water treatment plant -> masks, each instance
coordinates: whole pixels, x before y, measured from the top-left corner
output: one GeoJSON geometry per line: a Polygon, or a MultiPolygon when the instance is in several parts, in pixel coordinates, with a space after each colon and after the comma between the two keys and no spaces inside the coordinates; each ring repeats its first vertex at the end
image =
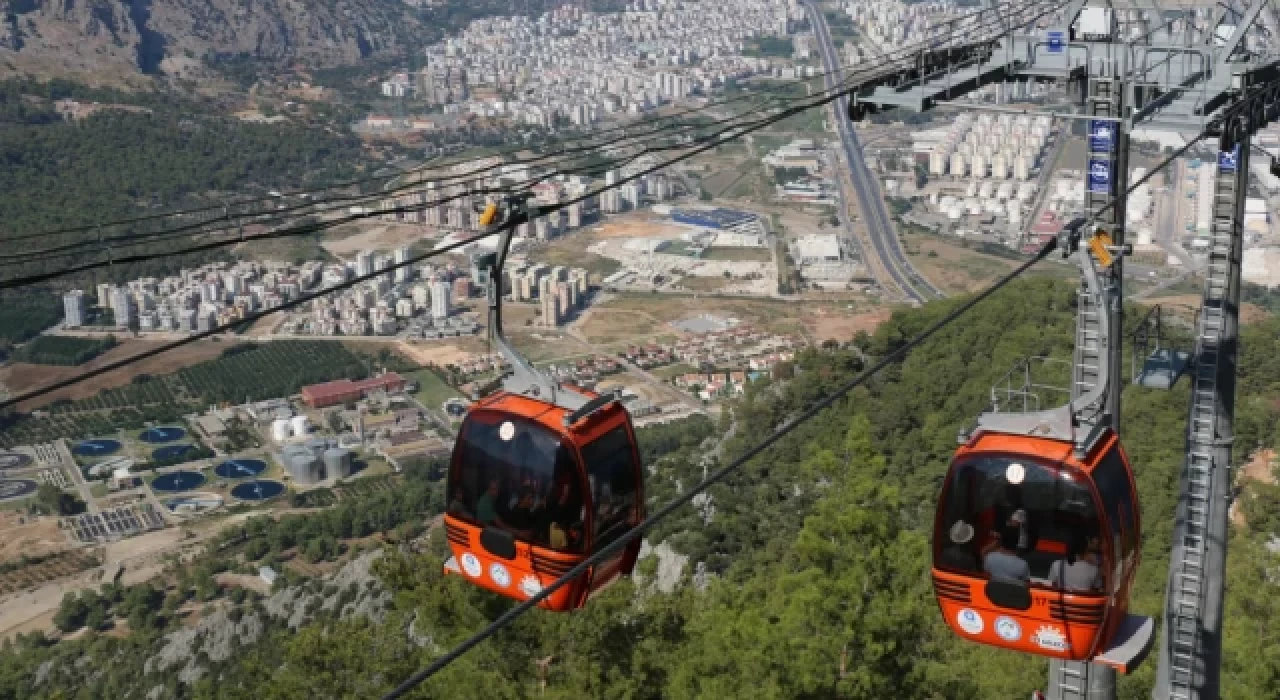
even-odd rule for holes
{"type": "Polygon", "coordinates": [[[240,479],[258,476],[266,470],[266,462],[256,459],[232,459],[217,465],[214,470],[216,477],[227,479],[240,479]]]}
{"type": "Polygon", "coordinates": [[[92,439],[79,442],[72,449],[73,454],[77,456],[88,457],[98,457],[107,456],[113,454],[121,449],[122,445],[120,441],[112,439],[92,439]]]}
{"type": "Polygon", "coordinates": [[[186,435],[186,430],[180,427],[154,427],[146,429],[139,434],[138,439],[144,442],[152,444],[159,444],[173,442],[182,438],[186,435]]]}
{"type": "Polygon", "coordinates": [[[298,484],[307,485],[317,484],[323,481],[347,478],[352,473],[353,455],[349,450],[337,446],[335,441],[319,438],[312,438],[303,443],[286,445],[280,455],[280,460],[291,478],[298,484]]]}
{"type": "Polygon", "coordinates": [[[159,492],[169,492],[173,493],[192,490],[201,486],[205,483],[206,479],[204,475],[198,472],[182,470],[159,475],[150,484],[153,490],[159,492]]]}
{"type": "Polygon", "coordinates": [[[278,481],[270,480],[256,480],[238,485],[231,490],[231,494],[234,498],[244,501],[264,501],[280,495],[285,489],[284,484],[278,481]]]}

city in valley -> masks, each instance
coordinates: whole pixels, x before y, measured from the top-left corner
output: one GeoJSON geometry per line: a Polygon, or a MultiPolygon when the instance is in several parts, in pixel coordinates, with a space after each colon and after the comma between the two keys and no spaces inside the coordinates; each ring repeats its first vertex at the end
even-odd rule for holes
{"type": "MultiPolygon", "coordinates": [[[[138,698],[196,697],[259,640],[305,635],[316,620],[403,622],[416,649],[444,649],[414,614],[387,618],[398,602],[385,577],[439,589],[439,565],[423,576],[381,569],[393,556],[443,555],[466,536],[444,514],[494,506],[446,490],[469,411],[503,383],[537,375],[557,388],[617,399],[630,419],[652,495],[675,498],[759,438],[751,429],[786,424],[820,383],[893,352],[946,305],[980,291],[1037,255],[1093,205],[1097,125],[1075,113],[1085,100],[1067,80],[982,79],[922,111],[820,100],[892,63],[892,56],[970,18],[969,4],[948,0],[620,0],[507,3],[413,0],[384,7],[210,10],[228,24],[221,39],[193,11],[156,0],[156,10],[87,16],[16,7],[0,38],[0,162],[15,163],[12,198],[0,191],[1,282],[29,279],[0,289],[0,420],[0,638],[41,650],[100,639],[146,640],[128,667],[148,679],[138,698]],[[98,172],[50,176],[39,163],[92,163],[98,172]],[[6,146],[9,121],[25,130],[6,146]]],[[[795,549],[778,572],[829,567],[823,541],[862,536],[900,548],[899,535],[801,522],[799,544],[776,545],[756,523],[711,536],[696,529],[792,501],[812,507],[828,490],[912,512],[936,492],[851,487],[836,473],[890,443],[917,466],[955,447],[924,436],[952,419],[911,416],[888,428],[872,418],[832,423],[843,444],[776,448],[780,460],[800,460],[816,485],[737,485],[695,496],[687,520],[638,549],[637,597],[718,586],[733,559],[795,549]]],[[[1123,208],[1125,303],[1190,338],[1219,237],[1224,172],[1216,144],[1135,125],[1120,180],[1137,185],[1123,208]]],[[[1266,318],[1280,269],[1280,125],[1255,130],[1240,223],[1244,322],[1266,318]]],[[[521,681],[555,684],[566,649],[542,647],[521,681]]],[[[814,696],[848,696],[853,637],[814,696]]],[[[1027,274],[1075,285],[1081,270],[1053,255],[1027,274]]],[[[51,662],[22,688],[57,689],[79,672],[51,662]]],[[[519,473],[484,480],[516,502],[539,481],[519,473]]],[[[1240,478],[1273,485],[1266,447],[1240,478]]],[[[852,395],[850,412],[897,389],[889,383],[852,395]]],[[[1241,54],[1260,55],[1275,35],[1253,29],[1241,54]]],[[[1132,345],[1151,340],[1125,326],[1132,345]]]]}

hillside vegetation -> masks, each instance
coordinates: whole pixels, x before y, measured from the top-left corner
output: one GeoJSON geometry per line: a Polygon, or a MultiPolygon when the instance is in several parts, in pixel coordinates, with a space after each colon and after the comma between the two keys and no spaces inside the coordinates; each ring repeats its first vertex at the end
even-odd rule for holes
{"type": "MultiPolygon", "coordinates": [[[[711,491],[711,503],[684,510],[649,535],[706,568],[672,593],[659,593],[649,576],[618,583],[572,616],[534,611],[454,663],[412,696],[423,698],[905,698],[954,699],[1022,698],[1045,685],[1047,664],[1039,659],[960,643],[939,617],[929,581],[928,528],[957,430],[983,407],[988,385],[1023,355],[1047,353],[1068,357],[1074,292],[1066,283],[1039,278],[1015,284],[912,353],[907,359],[794,433],[711,491]]],[[[435,534],[424,551],[389,548],[374,569],[392,599],[381,618],[323,616],[291,633],[273,628],[226,658],[199,660],[208,671],[188,683],[144,668],[142,660],[162,644],[156,633],[53,644],[29,636],[0,656],[0,698],[43,697],[325,698],[374,697],[497,617],[512,604],[441,573],[443,538],[435,534]]],[[[654,507],[701,477],[717,437],[730,433],[720,458],[730,459],[861,368],[858,353],[843,349],[801,353],[787,383],[753,387],[707,441],[702,431],[648,438],[649,504],[654,507]]],[[[1185,382],[1171,393],[1125,387],[1124,440],[1137,469],[1144,527],[1143,562],[1132,608],[1141,614],[1160,615],[1188,392],[1185,382]]],[[[1231,538],[1222,697],[1268,698],[1280,684],[1280,600],[1273,583],[1280,560],[1262,545],[1272,520],[1261,519],[1231,538]]],[[[1271,321],[1246,329],[1241,366],[1238,450],[1275,444],[1280,366],[1280,322],[1271,321]]],[[[854,341],[871,357],[888,352],[947,312],[955,300],[897,314],[872,336],[854,341]]],[[[1149,699],[1156,665],[1151,661],[1121,683],[1120,698],[1149,699]]],[[[1275,493],[1245,491],[1251,512],[1280,513],[1275,493]]],[[[266,556],[290,543],[264,532],[253,553],[266,556]]],[[[652,572],[655,561],[643,560],[639,571],[652,572]]]]}

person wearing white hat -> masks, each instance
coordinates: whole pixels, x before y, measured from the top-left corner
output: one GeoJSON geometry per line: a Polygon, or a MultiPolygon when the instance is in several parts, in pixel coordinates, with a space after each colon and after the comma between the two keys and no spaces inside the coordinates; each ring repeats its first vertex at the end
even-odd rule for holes
{"type": "Polygon", "coordinates": [[[974,528],[962,520],[958,520],[951,526],[949,533],[949,543],[944,547],[940,557],[939,563],[946,567],[968,571],[978,571],[978,560],[972,549],[971,544],[974,533],[974,528]]]}

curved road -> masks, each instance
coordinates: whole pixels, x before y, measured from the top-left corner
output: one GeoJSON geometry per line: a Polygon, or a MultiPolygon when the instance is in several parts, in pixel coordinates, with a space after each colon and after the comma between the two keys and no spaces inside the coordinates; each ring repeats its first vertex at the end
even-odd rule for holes
{"type": "MultiPolygon", "coordinates": [[[[945,296],[918,273],[909,262],[901,246],[875,179],[866,166],[856,134],[847,116],[848,97],[842,95],[835,103],[837,125],[846,159],[850,169],[850,176],[875,254],[879,257],[893,282],[911,302],[920,303],[945,296]]],[[[803,4],[813,26],[826,71],[825,81],[828,88],[843,81],[842,70],[821,10],[810,0],[804,0],[803,4]]]]}

